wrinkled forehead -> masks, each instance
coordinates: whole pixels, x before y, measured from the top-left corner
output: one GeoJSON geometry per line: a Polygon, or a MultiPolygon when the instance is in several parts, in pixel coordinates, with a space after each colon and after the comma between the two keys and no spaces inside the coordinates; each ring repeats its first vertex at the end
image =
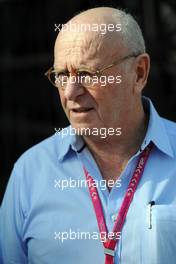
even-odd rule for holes
{"type": "Polygon", "coordinates": [[[67,32],[63,32],[65,33],[60,32],[55,44],[54,55],[54,65],[57,66],[57,65],[61,66],[61,64],[70,64],[74,67],[77,67],[78,65],[95,59],[101,57],[102,53],[100,49],[101,47],[102,49],[103,40],[101,35],[97,33],[93,32],[73,32],[69,31],[67,32]]]}
{"type": "MultiPolygon", "coordinates": [[[[95,68],[95,66],[102,65],[103,60],[104,62],[112,61],[113,57],[117,58],[119,50],[122,50],[122,44],[120,38],[120,33],[116,32],[108,32],[108,31],[104,34],[105,30],[102,35],[102,28],[104,29],[108,26],[104,22],[103,27],[99,25],[98,29],[94,27],[90,27],[87,31],[83,30],[78,32],[78,26],[76,31],[73,31],[70,29],[64,32],[60,32],[56,40],[54,52],[54,68],[61,68],[73,68],[77,69],[82,65],[87,65],[90,67],[95,68]]],[[[82,24],[76,24],[79,26],[82,24]]]]}

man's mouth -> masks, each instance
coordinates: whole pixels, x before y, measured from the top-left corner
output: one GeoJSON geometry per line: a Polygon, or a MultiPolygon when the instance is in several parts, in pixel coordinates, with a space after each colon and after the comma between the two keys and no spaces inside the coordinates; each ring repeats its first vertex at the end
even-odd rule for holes
{"type": "Polygon", "coordinates": [[[70,110],[73,111],[75,113],[85,113],[90,111],[94,108],[88,108],[80,107],[82,108],[77,108],[70,110]]]}

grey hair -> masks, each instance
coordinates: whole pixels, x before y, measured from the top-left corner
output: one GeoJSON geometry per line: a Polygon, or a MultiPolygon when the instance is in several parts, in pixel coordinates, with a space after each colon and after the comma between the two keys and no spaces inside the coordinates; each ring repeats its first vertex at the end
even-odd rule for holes
{"type": "Polygon", "coordinates": [[[139,25],[133,16],[124,10],[118,8],[104,7],[96,7],[98,8],[87,9],[89,10],[82,11],[76,14],[75,17],[86,12],[88,12],[91,10],[105,8],[112,9],[112,13],[111,17],[114,24],[119,23],[121,24],[121,31],[117,33],[121,33],[122,43],[129,51],[130,52],[136,54],[145,53],[146,49],[144,38],[141,29],[139,25]]]}
{"type": "Polygon", "coordinates": [[[118,9],[117,8],[117,12],[114,13],[117,13],[113,15],[115,15],[115,18],[117,14],[118,19],[120,19],[121,27],[121,31],[123,44],[127,47],[130,52],[137,54],[143,53],[147,50],[146,49],[144,38],[141,29],[139,25],[132,15],[122,10],[118,9]]]}

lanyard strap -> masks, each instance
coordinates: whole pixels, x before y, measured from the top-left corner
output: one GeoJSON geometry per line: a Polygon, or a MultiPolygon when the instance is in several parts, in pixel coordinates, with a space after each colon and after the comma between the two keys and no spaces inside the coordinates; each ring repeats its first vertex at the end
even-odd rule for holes
{"type": "Polygon", "coordinates": [[[114,237],[109,238],[108,234],[108,230],[106,224],[103,212],[101,201],[99,197],[95,182],[88,172],[85,167],[83,167],[86,179],[88,183],[89,191],[94,208],[100,233],[106,233],[106,242],[103,242],[104,247],[105,259],[105,264],[113,264],[114,262],[115,248],[119,241],[115,235],[121,233],[125,220],[128,210],[132,201],[133,197],[143,173],[145,166],[153,146],[153,145],[152,141],[143,151],[140,155],[136,168],[128,186],[127,190],[122,203],[115,223],[112,234],[114,234],[114,237]]]}

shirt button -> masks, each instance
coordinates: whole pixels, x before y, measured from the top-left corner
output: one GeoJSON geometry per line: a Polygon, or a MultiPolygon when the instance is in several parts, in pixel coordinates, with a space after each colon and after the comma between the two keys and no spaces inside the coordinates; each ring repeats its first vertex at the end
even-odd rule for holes
{"type": "Polygon", "coordinates": [[[114,223],[115,222],[117,217],[117,214],[112,214],[111,219],[114,223]]]}

